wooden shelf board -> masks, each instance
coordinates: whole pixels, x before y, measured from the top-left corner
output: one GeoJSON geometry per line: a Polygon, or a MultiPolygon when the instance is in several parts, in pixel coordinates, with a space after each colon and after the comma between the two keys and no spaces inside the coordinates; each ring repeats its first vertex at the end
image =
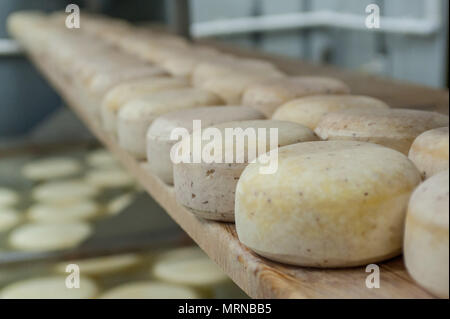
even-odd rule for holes
{"type": "MultiPolygon", "coordinates": [[[[68,77],[59,72],[46,57],[38,56],[28,52],[31,59],[67,103],[99,140],[113,153],[118,157],[123,164],[140,182],[149,193],[204,251],[252,298],[431,298],[432,296],[414,283],[406,271],[401,256],[379,265],[381,277],[380,288],[367,289],[365,282],[368,275],[363,267],[344,269],[316,269],[295,267],[272,262],[256,255],[239,242],[234,225],[207,221],[197,218],[176,202],[173,188],[166,185],[159,179],[148,172],[144,167],[145,163],[137,161],[118,146],[114,138],[105,134],[97,120],[86,111],[90,105],[95,106],[95,101],[87,96],[85,91],[77,88],[68,77]]],[[[275,58],[262,54],[242,52],[233,48],[224,49],[237,54],[267,58],[292,74],[331,75],[344,80],[350,85],[355,93],[368,94],[382,98],[395,106],[411,107],[438,110],[448,114],[448,92],[360,75],[328,67],[315,66],[287,59],[275,58]]]]}

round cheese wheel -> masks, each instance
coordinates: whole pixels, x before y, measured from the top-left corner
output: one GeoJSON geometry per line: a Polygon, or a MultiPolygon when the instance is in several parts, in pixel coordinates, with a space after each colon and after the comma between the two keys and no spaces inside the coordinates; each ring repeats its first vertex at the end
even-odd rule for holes
{"type": "Polygon", "coordinates": [[[270,79],[254,83],[246,88],[241,101],[244,105],[253,107],[264,113],[267,117],[271,117],[277,108],[290,100],[310,95],[331,93],[329,94],[346,94],[350,92],[349,87],[339,80],[331,78],[321,77],[311,77],[300,76],[296,77],[289,77],[278,79],[270,79]]]}
{"type": "Polygon", "coordinates": [[[118,165],[118,162],[114,156],[108,151],[104,149],[99,149],[89,153],[86,157],[86,162],[91,166],[96,168],[115,167],[118,165]]]}
{"type": "Polygon", "coordinates": [[[69,158],[47,158],[34,161],[27,164],[23,166],[22,172],[25,177],[32,180],[44,180],[53,179],[71,176],[75,175],[81,171],[81,165],[77,160],[69,158]]]}
{"type": "Polygon", "coordinates": [[[0,207],[0,233],[6,231],[7,231],[18,224],[22,219],[20,213],[13,209],[9,208],[4,208],[0,207]]]}
{"type": "MultiPolygon", "coordinates": [[[[235,188],[240,176],[247,164],[255,159],[256,152],[249,157],[249,148],[248,137],[242,142],[242,148],[237,146],[238,142],[233,142],[235,137],[225,133],[231,129],[239,129],[243,130],[254,129],[259,152],[261,148],[260,143],[265,141],[265,149],[261,150],[264,153],[276,147],[302,142],[318,140],[315,134],[309,129],[297,123],[271,120],[256,120],[252,121],[229,122],[213,126],[220,131],[220,138],[209,141],[204,141],[201,146],[202,153],[207,152],[211,144],[217,149],[222,149],[222,157],[219,163],[214,162],[208,163],[204,161],[187,163],[178,163],[173,166],[175,192],[177,201],[198,216],[208,219],[233,222],[234,218],[235,188]],[[274,141],[270,141],[270,129],[277,129],[278,143],[273,146],[274,141]],[[266,132],[264,136],[259,135],[258,129],[266,132]],[[228,162],[227,158],[232,157],[232,161],[228,162]]],[[[271,162],[265,164],[267,166],[277,163],[271,162]]],[[[190,137],[193,141],[195,131],[190,137]]]]}
{"type": "Polygon", "coordinates": [[[317,95],[309,96],[293,100],[278,107],[272,117],[273,119],[291,121],[304,125],[314,130],[322,117],[328,113],[348,109],[354,109],[389,108],[388,105],[380,100],[368,96],[348,95],[339,95],[331,94],[327,95],[317,95]]]}
{"type": "Polygon", "coordinates": [[[66,222],[91,219],[98,215],[100,209],[97,203],[90,200],[81,199],[74,202],[58,203],[38,203],[31,206],[28,210],[28,218],[33,221],[42,222],[66,222]]]}
{"type": "Polygon", "coordinates": [[[142,159],[146,157],[146,134],[149,127],[153,120],[159,116],[169,112],[197,107],[219,105],[223,104],[220,98],[213,94],[205,90],[190,88],[185,89],[169,90],[155,93],[130,101],[121,108],[118,115],[118,141],[120,146],[137,158],[142,159]]]}
{"type": "Polygon", "coordinates": [[[3,207],[11,206],[15,205],[18,201],[19,200],[19,196],[16,191],[13,190],[8,188],[0,187],[0,208],[3,207]]]}
{"type": "Polygon", "coordinates": [[[150,77],[167,76],[167,74],[161,67],[149,64],[143,63],[138,63],[135,65],[127,66],[125,65],[120,68],[114,68],[109,71],[105,72],[100,72],[96,74],[90,79],[88,88],[94,95],[103,96],[108,90],[117,85],[124,82],[135,79],[150,77]]]}
{"type": "Polygon", "coordinates": [[[412,143],[416,137],[425,131],[435,128],[446,126],[449,122],[449,117],[445,115],[433,112],[422,111],[403,109],[350,109],[327,114],[321,120],[315,130],[319,137],[325,140],[354,140],[375,143],[397,150],[407,155],[412,143]]]}
{"type": "Polygon", "coordinates": [[[33,189],[32,194],[33,198],[37,201],[43,202],[60,203],[71,202],[83,199],[95,197],[98,193],[98,188],[91,185],[86,182],[78,180],[67,180],[65,181],[59,181],[49,182],[42,184],[38,186],[33,189]]]}
{"type": "Polygon", "coordinates": [[[127,207],[132,203],[135,197],[135,194],[131,193],[128,193],[121,195],[111,200],[107,205],[106,209],[107,213],[112,215],[116,215],[120,213],[127,207]]]}
{"type": "Polygon", "coordinates": [[[147,167],[152,172],[162,179],[166,184],[173,184],[173,165],[170,156],[170,151],[177,141],[170,139],[172,130],[176,128],[184,128],[190,133],[193,131],[193,120],[201,120],[201,125],[205,128],[219,123],[242,120],[249,120],[264,119],[264,116],[258,111],[249,107],[233,106],[219,106],[217,107],[204,107],[173,112],[158,117],[151,125],[147,133],[147,158],[148,162],[147,167]]]}
{"type": "Polygon", "coordinates": [[[163,281],[195,287],[208,287],[219,284],[227,279],[227,276],[218,268],[216,264],[207,257],[199,247],[189,247],[187,248],[179,248],[161,255],[154,266],[152,272],[155,277],[163,281]]]}
{"type": "Polygon", "coordinates": [[[140,281],[121,285],[106,292],[99,298],[104,299],[196,299],[200,297],[196,291],[190,288],[172,284],[149,281],[140,281]]]}
{"type": "Polygon", "coordinates": [[[142,97],[150,93],[162,91],[170,89],[174,89],[187,87],[190,84],[186,78],[176,77],[159,77],[155,78],[144,78],[120,84],[108,91],[103,99],[101,106],[101,112],[102,124],[105,130],[114,135],[117,133],[117,115],[120,108],[128,102],[134,99],[142,97]]]}
{"type": "Polygon", "coordinates": [[[413,161],[416,166],[422,174],[425,179],[437,173],[449,168],[449,127],[444,127],[427,131],[418,136],[413,143],[409,152],[409,157],[411,161],[413,161]]]}
{"type": "Polygon", "coordinates": [[[92,230],[88,224],[80,222],[73,222],[71,223],[34,223],[21,226],[12,231],[9,237],[9,243],[14,248],[25,251],[46,251],[73,248],[84,240],[91,234],[92,230]]]}
{"type": "Polygon", "coordinates": [[[99,291],[98,287],[94,281],[85,277],[80,277],[80,284],[79,288],[68,288],[66,284],[67,276],[50,276],[46,277],[33,278],[13,283],[4,288],[0,292],[0,298],[5,299],[90,299],[95,298],[99,291]]]}
{"type": "Polygon", "coordinates": [[[117,273],[134,267],[140,263],[141,259],[138,254],[122,254],[124,255],[119,255],[99,257],[87,259],[64,262],[60,263],[56,265],[56,271],[60,273],[66,273],[66,269],[68,265],[72,264],[76,264],[79,268],[82,275],[95,276],[103,276],[117,273]]]}
{"type": "Polygon", "coordinates": [[[108,188],[129,187],[135,184],[135,180],[130,174],[123,170],[119,168],[115,168],[111,169],[99,169],[93,170],[87,173],[85,177],[87,183],[99,188],[108,188]]]}
{"type": "Polygon", "coordinates": [[[253,74],[267,77],[269,75],[275,77],[281,77],[285,75],[271,63],[260,59],[242,58],[229,55],[223,54],[214,59],[203,61],[195,66],[191,77],[194,87],[202,87],[206,81],[226,77],[236,73],[253,74]]]}
{"type": "Polygon", "coordinates": [[[435,295],[442,298],[449,299],[449,171],[447,170],[435,175],[428,179],[416,189],[410,199],[406,221],[404,247],[404,258],[408,271],[414,279],[423,287],[435,295]]]}
{"type": "Polygon", "coordinates": [[[259,163],[250,164],[244,171],[238,183],[236,191],[236,228],[240,241],[255,252],[269,259],[293,265],[313,267],[348,267],[368,264],[388,259],[400,254],[402,246],[404,219],[409,197],[414,188],[420,183],[420,174],[411,162],[401,153],[375,144],[350,141],[324,141],[302,143],[279,148],[278,161],[278,170],[273,174],[259,174],[259,163]]]}

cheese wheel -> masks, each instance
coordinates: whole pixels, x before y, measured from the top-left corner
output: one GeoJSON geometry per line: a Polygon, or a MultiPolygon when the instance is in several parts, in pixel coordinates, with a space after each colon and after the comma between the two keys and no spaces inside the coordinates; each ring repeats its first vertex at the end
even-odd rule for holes
{"type": "Polygon", "coordinates": [[[172,111],[187,109],[204,106],[222,105],[223,101],[215,95],[205,90],[190,88],[185,89],[169,90],[155,93],[130,101],[121,108],[118,115],[118,141],[120,145],[138,159],[143,159],[146,155],[146,134],[149,127],[153,120],[159,116],[172,111]]]}
{"type": "Polygon", "coordinates": [[[406,221],[404,247],[404,258],[408,271],[417,283],[435,295],[442,298],[449,299],[449,171],[445,170],[431,177],[416,189],[410,199],[406,221]]]}
{"type": "Polygon", "coordinates": [[[314,130],[322,117],[328,113],[348,109],[360,109],[383,108],[387,108],[390,106],[378,99],[366,96],[352,95],[340,95],[330,94],[328,95],[317,95],[309,96],[293,100],[284,104],[277,108],[272,117],[273,119],[291,121],[304,125],[314,130]]]}
{"type": "Polygon", "coordinates": [[[242,120],[249,120],[264,119],[264,116],[258,111],[249,107],[233,106],[220,106],[216,107],[204,107],[173,112],[158,117],[151,125],[147,133],[147,157],[148,163],[147,167],[167,184],[173,184],[173,165],[169,155],[172,148],[178,140],[170,140],[171,131],[176,128],[184,128],[190,133],[193,131],[193,120],[201,120],[201,126],[205,128],[219,123],[242,120]]]}
{"type": "Polygon", "coordinates": [[[449,168],[449,127],[444,127],[427,131],[418,136],[413,143],[409,152],[409,157],[420,171],[425,179],[433,175],[449,168]]]}
{"type": "Polygon", "coordinates": [[[16,191],[13,190],[8,188],[0,187],[0,208],[5,207],[11,206],[15,205],[18,201],[19,200],[19,196],[16,191]]]}
{"type": "Polygon", "coordinates": [[[42,222],[66,222],[91,219],[97,216],[100,210],[99,206],[94,201],[81,199],[74,202],[60,203],[38,203],[31,206],[28,210],[28,218],[33,221],[42,222]]]}
{"type": "Polygon", "coordinates": [[[33,180],[43,180],[54,179],[71,176],[78,174],[81,170],[81,165],[77,160],[69,158],[46,158],[44,159],[36,160],[26,164],[23,166],[22,173],[26,178],[33,180]]]}
{"type": "Polygon", "coordinates": [[[141,281],[137,282],[131,283],[121,285],[110,290],[101,295],[100,299],[196,299],[200,297],[196,291],[190,288],[172,284],[149,281],[141,281]]]}
{"type": "Polygon", "coordinates": [[[90,152],[86,157],[86,162],[87,162],[89,166],[100,168],[111,167],[117,167],[118,163],[117,159],[108,151],[104,149],[100,149],[90,152]]]}
{"type": "Polygon", "coordinates": [[[135,184],[135,180],[129,173],[119,168],[107,169],[98,169],[87,172],[85,179],[86,179],[87,183],[99,188],[110,188],[129,187],[135,184]]]}
{"type": "Polygon", "coordinates": [[[174,89],[187,87],[190,84],[186,78],[176,77],[177,78],[169,77],[153,77],[151,78],[145,78],[127,82],[118,85],[108,91],[103,99],[101,106],[101,113],[102,125],[106,131],[112,134],[116,134],[117,128],[117,114],[120,108],[129,101],[146,95],[150,93],[162,91],[170,89],[174,89]]]}
{"type": "Polygon", "coordinates": [[[195,67],[191,77],[194,87],[202,87],[204,83],[210,80],[226,77],[238,73],[259,75],[266,78],[268,75],[276,77],[281,77],[285,75],[272,64],[266,61],[257,59],[241,58],[223,54],[216,58],[218,59],[204,61],[195,67]]]}
{"type": "Polygon", "coordinates": [[[397,150],[407,155],[412,143],[417,136],[428,130],[448,125],[449,121],[448,116],[433,112],[422,111],[403,109],[378,109],[353,109],[340,111],[327,114],[321,120],[315,130],[316,134],[321,138],[325,140],[354,140],[375,143],[397,150]]]}
{"type": "Polygon", "coordinates": [[[99,291],[98,287],[94,281],[85,277],[80,277],[80,284],[79,288],[68,288],[66,282],[68,276],[49,276],[47,277],[32,278],[13,283],[4,288],[0,292],[0,298],[3,299],[90,299],[95,298],[99,291]]]}
{"type": "Polygon", "coordinates": [[[282,75],[268,73],[266,74],[262,74],[255,72],[246,72],[241,70],[239,71],[231,72],[225,75],[209,79],[204,81],[199,87],[206,90],[210,91],[221,97],[228,105],[233,105],[240,104],[242,99],[242,95],[245,89],[252,84],[256,82],[261,81],[261,79],[274,78],[278,79],[282,75]]]}
{"type": "Polygon", "coordinates": [[[92,230],[88,224],[80,222],[73,222],[69,223],[34,223],[21,226],[12,231],[9,237],[9,242],[12,247],[19,250],[28,251],[45,251],[67,249],[78,245],[91,234],[92,230]]]}
{"type": "Polygon", "coordinates": [[[105,256],[87,259],[64,262],[57,264],[55,268],[57,272],[64,274],[68,265],[73,264],[77,265],[80,270],[80,274],[90,276],[102,276],[114,274],[124,271],[136,266],[140,263],[141,259],[138,254],[124,254],[122,255],[105,256]]]}
{"type": "MultiPolygon", "coordinates": [[[[212,143],[216,149],[222,149],[222,156],[220,163],[200,161],[199,163],[178,163],[173,166],[175,192],[177,201],[186,207],[192,212],[198,216],[208,219],[233,222],[234,216],[235,188],[241,174],[246,165],[255,159],[254,153],[249,156],[248,151],[252,146],[246,137],[243,143],[243,148],[237,147],[238,142],[233,143],[234,137],[226,133],[227,129],[235,129],[250,130],[254,129],[258,148],[264,153],[271,149],[281,146],[302,142],[318,140],[311,130],[299,124],[288,122],[269,120],[256,120],[254,121],[245,121],[224,123],[214,126],[220,133],[219,139],[214,139],[210,142],[206,141],[200,146],[203,154],[212,143]],[[269,129],[277,129],[278,143],[273,146],[274,140],[270,142],[270,134],[269,129]],[[265,136],[259,135],[258,129],[263,130],[265,136]],[[232,160],[229,164],[225,159],[232,156],[232,160]],[[264,149],[259,146],[261,142],[265,142],[264,149]]],[[[276,163],[272,162],[265,165],[276,164],[276,163]]]]}
{"type": "Polygon", "coordinates": [[[217,58],[220,54],[218,51],[212,48],[201,46],[196,46],[192,47],[188,47],[172,50],[165,56],[160,64],[161,67],[173,76],[190,77],[196,65],[201,62],[207,60],[217,58]]]}
{"type": "Polygon", "coordinates": [[[127,207],[132,204],[133,201],[135,197],[135,194],[131,193],[127,193],[122,195],[121,195],[113,199],[107,204],[106,208],[106,212],[111,215],[116,215],[120,213],[127,207]]]}
{"type": "Polygon", "coordinates": [[[276,109],[281,105],[291,100],[306,96],[320,94],[347,94],[351,91],[346,84],[339,80],[331,78],[321,77],[311,77],[300,76],[296,77],[287,77],[279,79],[270,79],[252,84],[245,91],[242,98],[242,104],[253,107],[264,113],[267,117],[271,117],[276,109]]]}
{"type": "Polygon", "coordinates": [[[0,233],[6,231],[7,231],[18,224],[22,219],[20,213],[13,209],[9,208],[4,208],[0,207],[0,233]]]}
{"type": "Polygon", "coordinates": [[[278,170],[273,174],[259,174],[259,163],[250,164],[243,172],[236,189],[236,227],[239,239],[245,245],[260,255],[272,260],[294,265],[313,267],[349,267],[379,262],[401,254],[404,220],[410,194],[420,182],[420,174],[411,162],[401,153],[375,144],[351,141],[322,141],[296,144],[280,148],[278,155],[278,170]]]}
{"type": "Polygon", "coordinates": [[[180,248],[166,253],[159,257],[152,270],[152,274],[158,279],[167,282],[195,287],[210,287],[221,283],[227,279],[227,276],[218,268],[216,264],[203,253],[199,247],[188,247],[186,248],[180,248]]]}
{"type": "Polygon", "coordinates": [[[47,182],[40,185],[34,188],[32,192],[32,196],[36,201],[52,203],[58,203],[73,202],[82,199],[90,198],[94,197],[99,193],[98,188],[80,180],[66,180],[64,181],[59,181],[47,182]]]}
{"type": "Polygon", "coordinates": [[[157,66],[149,64],[142,63],[135,66],[125,67],[119,69],[117,68],[112,69],[110,72],[99,73],[95,75],[90,79],[88,88],[92,94],[99,96],[103,96],[108,90],[117,85],[123,82],[135,79],[153,77],[163,76],[167,76],[167,73],[161,68],[157,66]]]}

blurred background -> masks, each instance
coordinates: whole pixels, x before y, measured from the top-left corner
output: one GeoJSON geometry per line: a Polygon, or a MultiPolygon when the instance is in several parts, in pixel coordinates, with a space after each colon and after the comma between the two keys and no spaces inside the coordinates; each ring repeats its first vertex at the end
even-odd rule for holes
{"type": "MultiPolygon", "coordinates": [[[[14,11],[36,9],[48,11],[62,10],[70,3],[77,3],[83,10],[99,12],[137,22],[175,23],[182,32],[189,30],[193,38],[211,37],[231,44],[314,62],[332,64],[340,67],[440,88],[448,88],[448,1],[444,0],[232,0],[174,0],[164,1],[130,0],[126,1],[114,0],[1,0],[0,6],[0,140],[16,138],[28,133],[59,110],[61,103],[59,98],[8,39],[5,24],[7,16],[14,11]],[[363,22],[367,16],[366,7],[370,4],[379,5],[381,17],[381,30],[367,29],[363,22]],[[30,106],[35,111],[29,112],[30,106]]],[[[66,134],[84,134],[74,119],[73,130],[65,130],[66,134]]]]}

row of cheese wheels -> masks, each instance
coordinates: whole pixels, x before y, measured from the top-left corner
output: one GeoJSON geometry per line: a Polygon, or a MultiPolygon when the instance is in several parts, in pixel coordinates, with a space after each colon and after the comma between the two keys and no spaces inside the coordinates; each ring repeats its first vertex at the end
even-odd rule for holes
{"type": "MultiPolygon", "coordinates": [[[[407,267],[418,282],[438,296],[448,297],[448,116],[432,112],[390,108],[386,103],[371,97],[350,95],[348,86],[336,79],[312,77],[289,77],[266,61],[238,58],[211,49],[189,44],[178,38],[135,27],[119,20],[90,16],[86,17],[82,32],[75,32],[56,27],[62,23],[61,15],[28,18],[18,14],[10,23],[10,30],[26,44],[30,43],[20,30],[29,22],[47,43],[36,50],[63,64],[68,75],[77,80],[83,89],[99,102],[85,107],[102,122],[106,131],[117,137],[120,145],[138,159],[148,159],[147,168],[169,184],[173,183],[178,201],[202,218],[231,222],[235,221],[240,241],[257,253],[270,259],[294,265],[318,267],[347,267],[382,261],[400,254],[404,250],[407,267]],[[227,145],[226,129],[277,129],[278,141],[273,149],[267,142],[265,151],[277,152],[276,170],[271,174],[261,174],[261,163],[246,155],[249,145],[244,141],[243,155],[233,147],[223,149],[223,159],[228,154],[243,158],[242,162],[224,162],[174,163],[169,155],[177,141],[169,139],[174,128],[185,128],[194,139],[194,120],[202,120],[203,128],[216,127],[222,138],[212,140],[213,147],[227,145]],[[142,60],[130,59],[123,51],[134,54],[142,60]],[[442,171],[421,185],[422,180],[442,171]],[[418,196],[426,199],[414,200],[418,196]]],[[[212,143],[202,143],[199,150],[210,147],[212,143]]]]}

